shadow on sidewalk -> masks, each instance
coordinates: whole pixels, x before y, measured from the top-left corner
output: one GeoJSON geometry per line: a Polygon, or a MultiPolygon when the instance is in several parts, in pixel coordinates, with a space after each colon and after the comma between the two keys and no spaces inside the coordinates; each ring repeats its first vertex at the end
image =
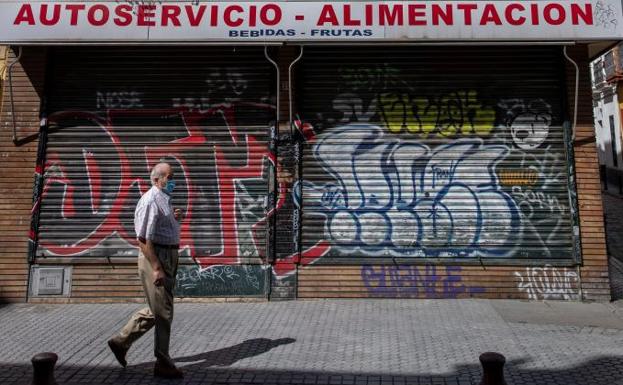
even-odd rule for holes
{"type": "MultiPolygon", "coordinates": [[[[351,385],[364,384],[373,385],[396,384],[408,385],[412,384],[477,385],[481,379],[481,369],[477,356],[474,364],[454,366],[453,371],[444,374],[424,373],[416,373],[409,375],[367,372],[358,373],[351,371],[335,372],[304,370],[268,369],[247,369],[214,367],[215,363],[206,361],[185,366],[185,378],[181,380],[161,380],[153,378],[150,365],[138,365],[124,369],[108,366],[80,366],[63,365],[57,368],[56,378],[59,385],[76,385],[80,384],[107,385],[111,384],[126,385],[161,384],[211,384],[226,385],[293,384],[297,385],[312,384],[347,384],[351,385]]],[[[537,368],[541,364],[531,359],[517,359],[508,361],[504,371],[508,385],[520,384],[541,385],[614,385],[623,384],[623,356],[604,355],[594,357],[576,366],[566,366],[565,362],[560,362],[560,367],[553,369],[537,368]]],[[[30,368],[27,364],[8,364],[0,363],[0,383],[5,384],[29,384],[33,375],[30,368]]],[[[183,358],[188,360],[198,357],[202,359],[215,358],[219,352],[236,357],[247,356],[239,349],[247,347],[252,350],[257,343],[250,340],[232,347],[183,358]]],[[[229,362],[231,358],[216,361],[223,363],[229,362]]]]}
{"type": "MultiPolygon", "coordinates": [[[[207,368],[213,366],[229,366],[240,360],[265,353],[274,348],[283,345],[295,342],[296,340],[292,338],[282,338],[273,340],[268,338],[254,338],[226,348],[216,350],[189,356],[179,357],[173,357],[176,364],[185,370],[188,370],[195,367],[207,368]],[[193,364],[184,364],[189,362],[193,364]]],[[[137,369],[148,368],[152,370],[154,362],[135,365],[131,365],[127,368],[139,368],[137,369]]]]}

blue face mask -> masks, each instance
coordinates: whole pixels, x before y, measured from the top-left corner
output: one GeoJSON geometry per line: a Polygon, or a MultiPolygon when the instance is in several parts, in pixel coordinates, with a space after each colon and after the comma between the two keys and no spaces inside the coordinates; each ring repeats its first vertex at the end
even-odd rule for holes
{"type": "Polygon", "coordinates": [[[171,180],[169,180],[163,190],[163,192],[167,194],[167,195],[171,195],[175,187],[175,181],[171,180]]]}

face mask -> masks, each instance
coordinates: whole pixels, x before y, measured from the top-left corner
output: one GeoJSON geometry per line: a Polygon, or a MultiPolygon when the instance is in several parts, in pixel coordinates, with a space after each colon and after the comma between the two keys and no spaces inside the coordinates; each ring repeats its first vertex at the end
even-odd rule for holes
{"type": "Polygon", "coordinates": [[[169,180],[163,190],[167,195],[170,195],[173,191],[175,187],[175,181],[171,180],[169,180]]]}

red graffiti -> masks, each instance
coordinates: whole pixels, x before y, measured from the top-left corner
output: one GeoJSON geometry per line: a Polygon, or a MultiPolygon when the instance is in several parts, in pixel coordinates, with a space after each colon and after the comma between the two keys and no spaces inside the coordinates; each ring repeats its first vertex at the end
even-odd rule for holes
{"type": "MultiPolygon", "coordinates": [[[[59,245],[48,239],[39,239],[40,245],[56,255],[65,256],[77,255],[97,246],[107,237],[115,232],[132,244],[136,244],[134,239],[130,236],[122,225],[119,218],[128,195],[129,188],[130,168],[127,158],[118,139],[114,134],[111,126],[94,114],[87,112],[75,112],[61,112],[50,117],[50,122],[60,122],[64,120],[81,119],[89,121],[99,127],[108,135],[112,145],[115,149],[121,165],[121,178],[117,198],[105,218],[90,232],[89,236],[74,244],[68,245],[59,245]]],[[[41,198],[44,200],[53,184],[59,183],[64,185],[61,214],[63,218],[70,218],[76,215],[74,200],[74,191],[75,187],[73,181],[69,178],[64,166],[57,154],[48,154],[45,170],[46,180],[41,198]],[[55,168],[59,170],[53,174],[49,172],[55,168]]],[[[101,181],[92,180],[92,184],[101,184],[101,181]]],[[[92,168],[88,172],[92,175],[96,174],[92,168]]],[[[95,166],[94,162],[90,161],[91,167],[95,166]]]]}
{"type": "MultiPolygon", "coordinates": [[[[95,113],[70,111],[55,113],[49,117],[50,126],[70,126],[76,121],[86,121],[97,130],[98,143],[84,142],[81,151],[81,166],[87,180],[91,219],[85,222],[83,236],[70,242],[52,237],[40,236],[39,245],[49,254],[60,256],[77,256],[105,246],[101,243],[115,235],[125,241],[127,250],[136,247],[131,220],[138,193],[143,194],[151,185],[148,177],[150,169],[163,158],[174,158],[181,169],[180,179],[186,187],[184,215],[181,225],[181,249],[186,251],[202,268],[217,265],[241,263],[241,236],[238,224],[237,181],[248,179],[266,179],[265,170],[269,167],[281,168],[265,142],[243,131],[236,125],[235,108],[248,106],[272,111],[272,106],[258,103],[219,104],[205,111],[192,111],[182,108],[147,110],[108,110],[104,118],[95,113]],[[219,216],[215,220],[220,228],[220,252],[206,252],[197,245],[194,222],[201,219],[195,209],[203,186],[199,185],[189,163],[198,149],[209,147],[213,153],[219,216]],[[136,147],[122,141],[124,133],[121,122],[128,119],[151,120],[161,118],[174,117],[181,120],[186,131],[186,136],[170,141],[145,145],[137,161],[136,147]],[[223,135],[216,139],[205,133],[201,125],[208,119],[221,118],[229,141],[223,142],[223,135]],[[247,158],[232,164],[228,151],[240,148],[247,158]],[[106,154],[114,153],[115,161],[98,159],[97,149],[103,145],[107,147],[106,154]],[[110,186],[111,180],[115,180],[114,199],[106,199],[105,186],[110,186]]],[[[71,174],[70,167],[75,173],[76,165],[53,151],[48,151],[45,168],[45,182],[42,195],[44,204],[52,189],[62,189],[62,199],[57,220],[81,220],[77,215],[78,198],[76,190],[80,183],[85,183],[85,178],[71,174]]],[[[286,183],[279,181],[278,198],[273,207],[251,224],[250,232],[256,256],[266,262],[266,240],[262,230],[268,226],[270,217],[283,207],[287,192],[286,183]]],[[[304,252],[302,259],[290,258],[276,263],[274,270],[277,275],[287,275],[295,270],[293,262],[304,264],[312,263],[326,253],[329,245],[319,244],[304,252]]]]}
{"type": "MultiPolygon", "coordinates": [[[[188,189],[184,210],[186,214],[181,227],[181,248],[186,249],[203,265],[239,262],[231,256],[238,256],[234,178],[263,178],[264,161],[272,159],[266,144],[261,144],[252,136],[239,134],[234,120],[233,107],[229,105],[220,105],[203,112],[191,112],[178,109],[164,110],[109,110],[105,119],[93,113],[68,111],[53,114],[49,119],[51,125],[66,123],[75,120],[86,120],[98,127],[106,134],[118,160],[120,177],[115,198],[104,217],[86,237],[69,244],[59,244],[53,239],[40,239],[40,245],[50,253],[61,256],[78,255],[98,246],[103,240],[115,233],[131,245],[136,246],[133,232],[121,222],[120,215],[136,202],[130,202],[131,189],[137,187],[142,195],[149,187],[148,173],[152,166],[165,157],[171,157],[178,161],[182,171],[182,177],[188,189]],[[187,165],[189,153],[199,146],[210,146],[214,149],[219,187],[219,200],[223,245],[221,252],[206,258],[196,253],[191,232],[194,200],[199,190],[187,165]],[[145,146],[143,167],[139,170],[131,167],[130,156],[136,157],[120,141],[115,122],[129,118],[151,118],[179,114],[188,133],[186,137],[169,142],[145,146]],[[201,121],[214,116],[223,116],[233,144],[238,145],[243,137],[247,156],[246,165],[242,167],[231,166],[225,157],[223,148],[203,132],[199,127],[201,121]]],[[[76,215],[74,190],[78,180],[71,177],[57,153],[48,153],[46,165],[46,178],[43,193],[44,201],[52,185],[60,184],[64,186],[61,213],[61,218],[72,218],[76,215]]],[[[97,213],[102,203],[101,187],[110,176],[105,174],[92,151],[82,149],[85,170],[90,191],[90,205],[93,213],[97,213]]]]}

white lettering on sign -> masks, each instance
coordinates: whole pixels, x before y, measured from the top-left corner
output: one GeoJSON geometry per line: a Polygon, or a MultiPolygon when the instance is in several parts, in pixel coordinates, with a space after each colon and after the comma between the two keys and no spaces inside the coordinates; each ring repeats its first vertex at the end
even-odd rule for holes
{"type": "Polygon", "coordinates": [[[614,0],[504,1],[488,1],[366,2],[241,2],[164,2],[134,5],[122,2],[25,2],[9,1],[0,3],[0,42],[61,41],[205,41],[228,40],[351,40],[355,39],[402,40],[498,40],[623,39],[623,27],[618,21],[621,17],[621,2],[614,0]]]}

